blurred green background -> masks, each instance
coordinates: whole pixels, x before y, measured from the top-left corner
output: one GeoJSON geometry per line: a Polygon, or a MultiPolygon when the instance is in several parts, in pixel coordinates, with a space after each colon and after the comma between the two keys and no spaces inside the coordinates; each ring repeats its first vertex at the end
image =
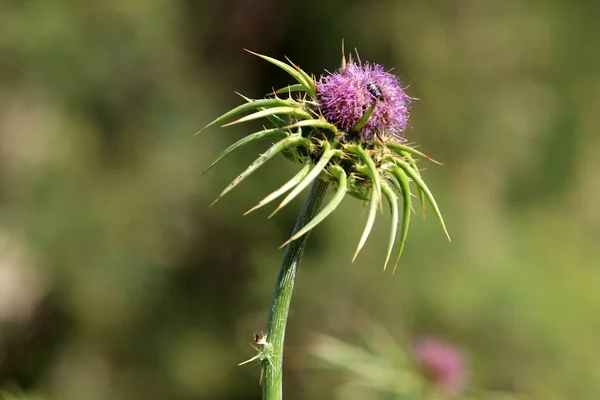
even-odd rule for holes
{"type": "Polygon", "coordinates": [[[4,0],[0,5],[0,387],[47,399],[74,400],[117,399],[260,399],[258,367],[235,365],[252,356],[252,332],[263,330],[282,251],[276,248],[288,237],[301,203],[300,199],[267,221],[268,209],[243,217],[242,213],[298,170],[282,158],[271,162],[212,208],[207,207],[221,191],[267,144],[249,147],[202,177],[202,171],[220,151],[259,125],[214,129],[192,138],[194,132],[241,100],[234,91],[256,98],[291,81],[281,71],[241,50],[246,48],[278,58],[286,56],[314,75],[339,67],[341,38],[364,58],[394,69],[415,101],[407,137],[446,166],[429,165],[424,173],[441,206],[454,242],[448,244],[432,213],[414,220],[398,273],[381,271],[387,240],[387,216],[380,217],[364,251],[353,264],[349,263],[364,224],[361,202],[349,199],[314,232],[297,282],[288,329],[285,380],[286,400],[343,398],[337,388],[352,378],[344,373],[323,370],[307,352],[313,333],[323,333],[357,344],[372,320],[382,325],[407,351],[417,338],[430,334],[457,345],[468,358],[470,387],[521,393],[535,399],[600,399],[600,135],[600,6],[594,1],[342,1],[229,0],[218,2],[147,0],[89,2],[4,0]]]}

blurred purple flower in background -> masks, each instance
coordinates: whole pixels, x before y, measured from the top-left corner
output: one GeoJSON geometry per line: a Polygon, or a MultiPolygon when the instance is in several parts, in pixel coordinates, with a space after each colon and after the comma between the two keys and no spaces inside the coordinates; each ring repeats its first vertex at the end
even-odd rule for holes
{"type": "Polygon", "coordinates": [[[455,395],[461,393],[465,386],[467,375],[466,367],[463,355],[458,349],[447,343],[435,338],[423,338],[416,343],[415,350],[415,356],[418,363],[423,369],[429,378],[436,387],[445,393],[451,395],[455,395]]]}

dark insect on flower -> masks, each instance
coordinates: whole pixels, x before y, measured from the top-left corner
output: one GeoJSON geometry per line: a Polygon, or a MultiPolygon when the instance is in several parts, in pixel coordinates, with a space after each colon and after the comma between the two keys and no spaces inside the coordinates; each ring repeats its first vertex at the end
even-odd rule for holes
{"type": "Polygon", "coordinates": [[[275,91],[264,99],[252,99],[242,96],[246,103],[231,110],[207,125],[202,131],[213,125],[221,124],[243,113],[251,113],[222,126],[228,126],[252,120],[267,118],[272,125],[243,138],[222,152],[205,172],[236,150],[253,142],[264,140],[277,141],[226,187],[217,200],[225,195],[257,169],[279,154],[302,166],[299,172],[287,182],[263,199],[246,213],[253,211],[288,193],[272,215],[290,202],[317,179],[325,180],[336,189],[336,193],[317,215],[287,241],[284,245],[305,235],[334,211],[347,194],[367,202],[369,207],[366,225],[354,255],[353,261],[365,243],[372,229],[377,212],[386,198],[391,214],[390,236],[384,268],[388,263],[398,232],[400,240],[396,265],[402,252],[408,231],[412,206],[411,183],[416,186],[423,212],[426,201],[430,203],[444,230],[448,236],[441,213],[431,192],[423,180],[415,158],[419,158],[438,163],[407,143],[404,135],[412,99],[405,93],[398,78],[377,64],[362,63],[358,57],[356,62],[343,56],[341,67],[332,73],[328,73],[317,80],[290,61],[286,63],[266,56],[250,52],[284,70],[297,82],[275,91]]]}
{"type": "Polygon", "coordinates": [[[380,87],[374,82],[369,82],[367,86],[368,86],[368,90],[369,92],[375,99],[383,101],[384,97],[380,87]]]}

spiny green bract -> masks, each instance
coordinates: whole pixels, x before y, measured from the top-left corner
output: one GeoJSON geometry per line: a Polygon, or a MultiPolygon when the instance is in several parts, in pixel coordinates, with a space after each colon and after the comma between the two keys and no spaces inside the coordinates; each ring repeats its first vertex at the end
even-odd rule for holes
{"type": "Polygon", "coordinates": [[[288,72],[298,82],[272,92],[264,99],[251,99],[241,95],[246,103],[234,108],[213,121],[198,133],[248,112],[248,114],[224,125],[229,126],[248,121],[266,118],[273,126],[246,136],[223,151],[205,171],[209,170],[230,154],[248,144],[263,140],[275,140],[274,144],[226,187],[215,202],[225,195],[257,169],[278,154],[302,166],[300,172],[245,213],[251,212],[288,193],[271,215],[277,212],[317,179],[325,180],[334,186],[336,193],[317,215],[282,246],[303,236],[333,212],[347,194],[369,203],[367,221],[352,260],[358,255],[370,233],[383,198],[387,200],[391,214],[390,236],[384,266],[388,264],[396,239],[399,222],[399,198],[403,199],[402,220],[396,266],[401,255],[408,232],[412,204],[410,182],[415,183],[423,212],[427,200],[436,214],[446,234],[449,238],[441,213],[431,192],[422,178],[415,157],[438,163],[406,143],[403,133],[408,111],[409,98],[392,77],[379,66],[356,64],[349,57],[349,63],[343,56],[341,69],[318,81],[290,61],[286,63],[257,53],[249,52],[288,72]],[[328,84],[341,102],[335,104],[335,96],[328,92],[328,84]],[[381,91],[373,96],[373,84],[381,91]],[[355,107],[350,112],[343,107],[355,107]]]}

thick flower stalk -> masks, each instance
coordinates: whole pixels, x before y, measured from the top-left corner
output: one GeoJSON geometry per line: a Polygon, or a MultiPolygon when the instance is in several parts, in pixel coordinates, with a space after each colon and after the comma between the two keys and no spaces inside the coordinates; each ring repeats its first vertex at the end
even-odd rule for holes
{"type": "Polygon", "coordinates": [[[446,227],[433,195],[423,179],[416,163],[418,158],[437,163],[408,143],[404,136],[412,99],[405,93],[397,77],[376,64],[365,63],[342,56],[342,63],[339,69],[316,80],[290,61],[284,62],[262,55],[250,52],[284,70],[295,79],[295,83],[275,91],[261,99],[252,99],[242,96],[246,102],[217,118],[199,132],[215,125],[229,126],[253,120],[268,119],[270,126],[243,138],[223,151],[205,172],[237,150],[253,142],[268,140],[275,142],[225,188],[215,202],[224,196],[265,163],[280,154],[301,166],[297,174],[250,209],[246,214],[285,196],[270,216],[285,206],[307,188],[313,186],[291,237],[282,246],[287,246],[273,299],[267,333],[262,339],[269,347],[269,358],[259,353],[264,372],[263,399],[281,399],[281,362],[283,351],[283,339],[295,273],[309,232],[330,215],[348,194],[369,204],[366,224],[352,259],[356,258],[368,238],[384,198],[388,203],[391,215],[390,233],[384,265],[384,270],[389,262],[395,244],[399,235],[395,270],[403,250],[409,228],[412,205],[411,185],[415,186],[423,213],[428,201],[447,235],[446,227]],[[327,186],[333,186],[335,192],[329,201],[319,210],[327,186]]]}

